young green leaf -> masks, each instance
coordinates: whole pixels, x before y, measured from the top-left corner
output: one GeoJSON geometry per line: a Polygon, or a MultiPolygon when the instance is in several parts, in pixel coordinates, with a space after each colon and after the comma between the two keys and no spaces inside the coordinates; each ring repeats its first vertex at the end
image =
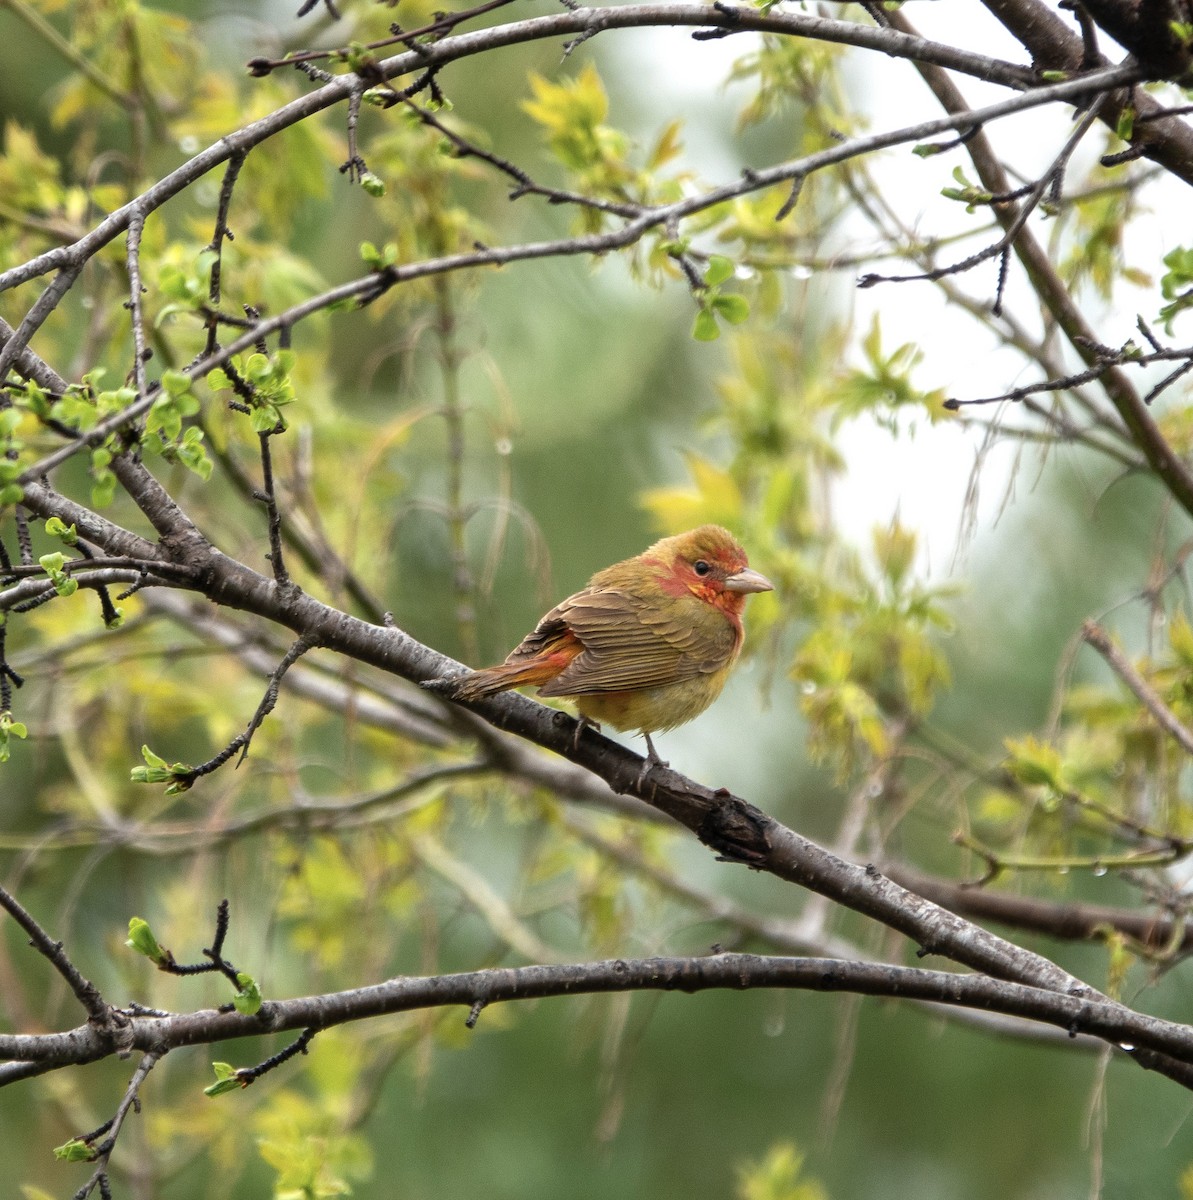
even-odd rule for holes
{"type": "Polygon", "coordinates": [[[717,340],[720,335],[720,330],[714,314],[709,308],[701,308],[696,315],[692,331],[692,337],[699,341],[710,341],[717,340]]]}
{"type": "Polygon", "coordinates": [[[171,959],[170,955],[160,946],[147,922],[140,917],[132,917],[129,922],[129,936],[125,944],[160,966],[169,963],[171,959]]]}
{"type": "Polygon", "coordinates": [[[210,1097],[214,1097],[245,1087],[245,1082],[238,1077],[238,1069],[227,1063],[221,1062],[213,1062],[212,1067],[218,1081],[204,1089],[204,1094],[210,1097]]]}
{"type": "Polygon", "coordinates": [[[259,986],[251,976],[245,973],[237,973],[237,980],[241,988],[233,999],[233,1004],[236,1010],[245,1015],[253,1015],[260,1010],[263,1000],[259,986]]]}

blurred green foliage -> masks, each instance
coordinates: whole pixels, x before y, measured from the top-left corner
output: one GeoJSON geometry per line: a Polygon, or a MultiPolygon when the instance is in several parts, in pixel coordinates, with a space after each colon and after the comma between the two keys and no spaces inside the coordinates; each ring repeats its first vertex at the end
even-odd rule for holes
{"type": "MultiPolygon", "coordinates": [[[[927,343],[885,339],[878,318],[856,330],[818,264],[868,183],[857,167],[810,177],[787,220],[785,186],[723,202],[607,261],[564,259],[424,278],[301,322],[287,350],[248,354],[192,387],[181,371],[206,348],[218,179],[204,178],[145,222],[141,263],[152,372],[164,382],[141,445],[155,472],[226,552],[262,567],[266,519],[250,495],[267,433],[291,518],[341,556],[411,635],[451,654],[500,658],[550,602],[657,535],[712,520],[733,527],[777,590],[750,602],[747,675],[702,722],[672,740],[676,765],[736,784],[781,818],[827,840],[848,797],[897,762],[875,799],[873,848],[961,875],[995,855],[1004,883],[1056,899],[1135,895],[1101,867],[1132,852],[1131,828],[1189,837],[1188,771],[1140,705],[1104,672],[1072,672],[1061,654],[1083,618],[1142,588],[1156,629],[1141,667],[1173,713],[1193,721],[1180,533],[1162,525],[1159,492],[1121,484],[1089,506],[1080,489],[1108,476],[1086,456],[1048,460],[1047,480],[971,553],[965,587],[926,573],[916,531],[888,512],[861,546],[842,538],[826,498],[846,470],[851,426],[888,435],[892,473],[909,430],[947,420],[927,343]],[[1045,857],[1051,870],[1018,875],[1014,861],[1045,857]],[[949,840],[959,828],[979,855],[965,857],[949,840]]],[[[134,912],[181,961],[196,958],[227,895],[244,1002],[528,958],[705,952],[712,942],[749,938],[667,885],[673,875],[778,916],[800,910],[793,890],[714,865],[682,839],[491,778],[440,781],[333,831],[278,821],[232,839],[218,830],[241,815],[379,794],[424,766],[456,759],[284,691],[244,766],[183,789],[176,777],[240,733],[259,701],[262,681],[201,634],[129,598],[110,633],[71,592],[65,527],[36,531],[36,554],[62,599],[9,619],[9,650],[30,680],[0,724],[3,874],[108,995],[177,1010],[230,1002],[227,981],[166,978],[122,944],[134,912]]],[[[234,1071],[278,1051],[272,1040],[173,1054],[156,1068],[113,1160],[118,1175],[172,1197],[679,1195],[774,1200],[893,1194],[986,1198],[1086,1195],[1086,1108],[1104,1069],[1092,1059],[997,1041],[920,1012],[799,994],[561,1000],[486,1010],[472,1032],[458,1010],[419,1012],[319,1034],[306,1056],[242,1090],[234,1071]]],[[[239,66],[266,41],[300,44],[307,31],[130,0],[15,0],[0,11],[13,71],[1,79],[0,270],[74,238],[199,149],[311,88],[296,72],[251,79],[239,66]],[[18,10],[49,19],[62,44],[47,40],[18,10]]],[[[275,313],[363,273],[492,244],[601,232],[618,221],[611,209],[506,200],[511,184],[413,111],[361,106],[356,187],[340,110],[297,123],[247,156],[220,259],[223,311],[275,313]]],[[[602,41],[559,65],[556,45],[525,45],[444,69],[434,120],[551,186],[617,205],[670,203],[701,182],[681,121],[650,108],[646,128],[621,121],[618,48],[602,41]]],[[[708,136],[733,149],[755,135],[787,157],[823,148],[858,128],[838,47],[765,36],[727,68],[746,100],[699,109],[708,136]]],[[[52,418],[81,432],[133,399],[124,246],[100,253],[33,342],[73,383],[52,418]]],[[[130,1067],[113,1062],[14,1086],[0,1096],[9,1178],[33,1200],[78,1186],[51,1151],[108,1116],[130,1067]]],[[[1108,1195],[1158,1194],[1186,1168],[1160,1084],[1116,1066],[1103,1145],[1108,1195]]],[[[1133,194],[1109,190],[1078,206],[1056,249],[1073,288],[1104,297],[1149,280],[1122,253],[1133,194]]],[[[6,1029],[77,1020],[61,986],[6,922],[0,956],[6,1029]]],[[[1065,955],[1066,964],[1120,993],[1147,982],[1153,1011],[1180,1010],[1183,987],[1111,937],[1065,955]]],[[[0,415],[1,489],[58,442],[45,392],[29,383],[0,415]]],[[[61,482],[119,521],[142,524],[111,470],[114,443],[60,469],[61,482]]],[[[1160,285],[1169,324],[1187,307],[1188,251],[1172,249],[1160,285]]],[[[347,4],[354,43],[383,36],[394,15],[387,5],[347,4]]],[[[301,571],[302,586],[349,607],[333,576],[301,571]]],[[[18,323],[35,291],[0,295],[0,314],[18,323]]],[[[979,209],[987,198],[958,170],[953,198],[979,209]]],[[[1178,446],[1190,411],[1177,403],[1162,418],[1178,446]]],[[[429,3],[402,3],[408,29],[433,18],[429,3]]],[[[842,918],[841,932],[880,952],[858,920],[842,918]]],[[[320,39],[348,41],[320,16],[320,39]]]]}

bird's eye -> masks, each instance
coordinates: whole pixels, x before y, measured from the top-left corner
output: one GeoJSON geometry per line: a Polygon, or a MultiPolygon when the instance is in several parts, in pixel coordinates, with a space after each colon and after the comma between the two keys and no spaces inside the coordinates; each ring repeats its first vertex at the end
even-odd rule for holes
{"type": "Polygon", "coordinates": [[[697,560],[693,565],[694,571],[700,576],[706,576],[712,569],[709,563],[704,560],[697,560]]]}

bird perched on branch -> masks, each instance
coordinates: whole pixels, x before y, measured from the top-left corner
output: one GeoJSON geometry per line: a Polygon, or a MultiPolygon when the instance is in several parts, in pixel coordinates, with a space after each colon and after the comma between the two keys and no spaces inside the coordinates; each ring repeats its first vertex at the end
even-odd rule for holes
{"type": "Polygon", "coordinates": [[[647,770],[661,763],[649,734],[682,725],[704,711],[720,693],[743,644],[742,612],[748,594],[773,590],[771,582],[748,566],[746,553],[730,533],[717,525],[706,525],[679,535],[662,539],[640,554],[596,573],[585,588],[553,607],[501,664],[431,683],[434,691],[453,700],[476,701],[505,690],[534,685],[542,696],[572,699],[586,724],[608,723],[618,730],[637,730],[647,739],[647,770]]]}

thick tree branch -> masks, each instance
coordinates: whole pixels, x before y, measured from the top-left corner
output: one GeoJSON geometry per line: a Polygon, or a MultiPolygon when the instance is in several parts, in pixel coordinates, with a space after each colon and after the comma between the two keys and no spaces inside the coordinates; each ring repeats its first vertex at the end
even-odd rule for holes
{"type": "Polygon", "coordinates": [[[883,865],[884,873],[905,887],[955,912],[978,920],[989,921],[1066,940],[1083,940],[1097,937],[1109,931],[1124,933],[1144,946],[1181,954],[1193,947],[1193,928],[1182,918],[1166,912],[1140,912],[1121,907],[1071,901],[1059,902],[972,886],[926,874],[906,865],[892,863],[883,865]]]}
{"type": "MultiPolygon", "coordinates": [[[[1076,1033],[1093,1035],[1138,1057],[1142,1048],[1193,1064],[1193,1028],[1140,1014],[1113,1003],[1076,997],[983,976],[822,958],[782,958],[730,953],[691,958],[621,959],[578,964],[500,968],[431,977],[399,977],[377,985],[321,995],[265,1003],[255,1016],[211,1010],[167,1016],[130,1016],[132,1048],[158,1056],[170,1049],[291,1030],[322,1029],[352,1021],[427,1008],[458,1005],[472,1008],[502,1002],[558,996],[649,990],[695,992],[711,989],[788,988],[930,1001],[1023,1017],[1076,1033]]],[[[61,1033],[40,1035],[0,1035],[0,1057],[16,1064],[36,1063],[48,1069],[106,1058],[112,1048],[87,1025],[61,1033]]]]}
{"type": "MultiPolygon", "coordinates": [[[[1082,35],[1039,0],[983,0],[987,8],[1030,52],[1037,69],[1077,71],[1108,62],[1103,55],[1095,65],[1087,62],[1082,35]]],[[[1116,129],[1124,104],[1131,103],[1137,114],[1132,137],[1132,147],[1188,184],[1193,184],[1193,128],[1176,116],[1164,116],[1165,106],[1139,88],[1112,99],[1101,112],[1101,119],[1110,129],[1116,129]]],[[[1158,9],[1165,6],[1155,0],[1134,7],[1158,9]]]]}
{"type": "MultiPolygon", "coordinates": [[[[1137,445],[1158,477],[1185,511],[1193,515],[1193,473],[1165,439],[1147,407],[1122,368],[1112,365],[1099,375],[1099,381],[1137,445]]],[[[1082,359],[1091,365],[1101,362],[1097,348],[1100,342],[1051,264],[1048,255],[1029,228],[1020,228],[1012,244],[1015,253],[1031,280],[1033,288],[1082,359]]],[[[965,144],[985,189],[998,196],[1013,191],[1005,168],[981,130],[965,144]]],[[[946,112],[960,115],[971,110],[946,72],[920,62],[916,67],[946,112]]],[[[1013,203],[994,206],[995,217],[1006,231],[1015,227],[1019,210],[1013,203]]],[[[902,12],[892,12],[887,19],[898,29],[912,28],[902,12]]],[[[1193,156],[1189,179],[1193,183],[1193,156]]]]}
{"type": "MultiPolygon", "coordinates": [[[[939,954],[992,976],[1104,1003],[1101,994],[1045,958],[1019,947],[898,886],[874,869],[845,862],[725,790],[714,791],[667,769],[643,772],[643,758],[589,729],[577,737],[575,719],[517,694],[505,694],[470,706],[492,724],[551,749],[601,777],[616,792],[633,794],[678,821],[727,860],[742,862],[823,894],[906,935],[928,953],[939,954]]],[[[251,612],[314,639],[326,647],[417,682],[459,671],[460,665],[395,629],[373,626],[331,608],[304,594],[283,596],[274,582],[210,548],[191,546],[192,566],[204,581],[203,593],[218,603],[251,612]]],[[[1149,1060],[1147,1064],[1172,1076],[1193,1081],[1193,1071],[1180,1064],[1149,1060]]],[[[42,516],[62,515],[37,505],[47,497],[35,492],[25,502],[42,516]]]]}

